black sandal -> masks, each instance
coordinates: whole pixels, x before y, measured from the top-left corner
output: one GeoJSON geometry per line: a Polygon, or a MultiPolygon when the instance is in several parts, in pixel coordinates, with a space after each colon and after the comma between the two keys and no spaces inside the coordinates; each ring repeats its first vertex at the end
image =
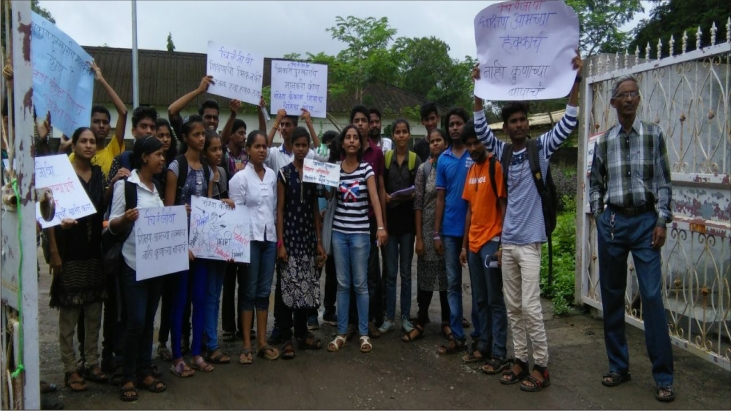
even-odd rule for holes
{"type": "Polygon", "coordinates": [[[402,338],[402,342],[413,342],[420,339],[424,338],[424,327],[420,324],[414,322],[414,328],[409,332],[404,334],[402,338]]]}
{"type": "Polygon", "coordinates": [[[542,381],[537,379],[531,375],[529,375],[525,378],[521,384],[520,389],[527,392],[538,392],[547,387],[551,385],[550,376],[547,367],[543,367],[538,365],[534,365],[533,370],[538,372],[542,375],[543,379],[542,381]],[[527,385],[527,383],[531,385],[527,385]]]}
{"type": "Polygon", "coordinates": [[[467,347],[466,341],[464,339],[460,340],[456,339],[457,338],[452,338],[448,344],[449,345],[441,345],[437,351],[439,355],[445,355],[457,353],[462,351],[466,349],[467,347]]]}
{"type": "Polygon", "coordinates": [[[512,365],[511,361],[501,357],[494,357],[486,362],[481,368],[482,372],[489,375],[495,375],[504,371],[512,365]],[[491,369],[486,368],[489,365],[491,369]]]}
{"type": "Polygon", "coordinates": [[[299,350],[318,350],[322,348],[322,343],[320,339],[316,338],[314,334],[310,333],[304,338],[297,338],[298,346],[299,350]]]}
{"type": "Polygon", "coordinates": [[[288,339],[284,344],[281,351],[281,357],[282,359],[287,360],[294,359],[296,355],[292,342],[288,339]]]}
{"type": "Polygon", "coordinates": [[[663,402],[672,402],[675,398],[674,390],[671,384],[667,386],[657,386],[655,393],[655,397],[658,401],[663,402]],[[662,395],[663,393],[667,393],[666,395],[662,395]]]}
{"type": "Polygon", "coordinates": [[[602,376],[602,385],[609,387],[615,387],[623,383],[631,380],[631,374],[628,372],[624,373],[610,372],[602,376]]]}
{"type": "Polygon", "coordinates": [[[109,378],[97,365],[92,368],[85,368],[83,375],[84,379],[87,379],[93,382],[106,384],[109,380],[109,378]]]}
{"type": "Polygon", "coordinates": [[[509,369],[503,372],[499,382],[504,385],[510,385],[518,383],[525,379],[529,374],[528,368],[528,364],[518,359],[513,360],[508,360],[511,364],[509,369]],[[520,369],[519,374],[515,374],[512,368],[515,364],[519,365],[520,369]]]}
{"type": "Polygon", "coordinates": [[[448,340],[451,340],[452,338],[452,332],[451,328],[448,323],[443,323],[441,327],[441,332],[444,337],[448,340]],[[449,331],[447,333],[445,330],[445,329],[449,331]]]}
{"type": "Polygon", "coordinates": [[[152,393],[161,393],[166,390],[166,386],[161,380],[151,375],[144,377],[138,379],[137,385],[142,388],[152,393]],[[146,385],[144,381],[148,378],[152,378],[152,382],[146,385]]]}
{"type": "Polygon", "coordinates": [[[124,402],[131,402],[135,401],[139,399],[139,395],[137,390],[134,385],[125,388],[126,383],[121,385],[120,390],[120,400],[124,402]],[[128,393],[133,393],[133,395],[128,395],[128,393]]]}

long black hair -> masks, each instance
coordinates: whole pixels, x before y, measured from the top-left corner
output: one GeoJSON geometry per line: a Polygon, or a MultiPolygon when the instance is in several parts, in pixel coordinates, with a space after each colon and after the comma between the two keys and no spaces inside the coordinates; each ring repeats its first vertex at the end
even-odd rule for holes
{"type": "Polygon", "coordinates": [[[168,120],[164,118],[158,118],[156,121],[156,126],[158,131],[162,127],[166,127],[170,133],[170,146],[164,154],[165,160],[168,165],[177,155],[178,151],[177,146],[178,142],[173,130],[168,120]]]}

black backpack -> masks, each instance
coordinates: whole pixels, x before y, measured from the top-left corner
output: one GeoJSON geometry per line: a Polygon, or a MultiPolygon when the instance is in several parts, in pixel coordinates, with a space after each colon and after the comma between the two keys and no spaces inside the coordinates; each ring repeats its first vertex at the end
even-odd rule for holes
{"type": "MultiPolygon", "coordinates": [[[[540,168],[538,141],[528,139],[526,146],[526,152],[535,185],[542,202],[542,209],[545,226],[545,232],[547,237],[549,260],[549,271],[548,284],[551,288],[553,276],[552,253],[552,243],[551,236],[556,227],[557,221],[558,199],[555,185],[552,178],[550,165],[548,165],[545,181],[540,168]]],[[[513,153],[512,144],[505,144],[500,162],[503,166],[503,178],[507,193],[508,169],[513,153]]]]}
{"type": "MultiPolygon", "coordinates": [[[[185,184],[187,178],[188,172],[188,164],[187,159],[184,154],[179,154],[175,159],[178,163],[178,168],[179,172],[178,174],[175,198],[175,205],[181,205],[182,190],[185,184]]],[[[208,191],[207,192],[208,183],[211,177],[211,170],[207,162],[202,159],[201,158],[201,162],[204,174],[204,179],[206,190],[206,196],[208,191]]]]}

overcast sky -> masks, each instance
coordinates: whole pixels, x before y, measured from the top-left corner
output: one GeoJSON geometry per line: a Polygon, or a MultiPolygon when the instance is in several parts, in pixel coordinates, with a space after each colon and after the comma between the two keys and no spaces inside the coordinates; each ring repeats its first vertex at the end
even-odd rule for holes
{"type": "MultiPolygon", "coordinates": [[[[449,44],[451,58],[464,59],[465,55],[476,56],[473,21],[478,12],[494,2],[486,1],[216,1],[155,1],[139,0],[137,4],[138,48],[165,50],[168,32],[172,32],[176,51],[205,53],[208,40],[242,48],[265,57],[281,57],[287,53],[323,52],[334,55],[344,47],[344,43],[332,39],[325,29],[334,26],[336,16],[377,17],[387,16],[390,26],[398,30],[396,36],[413,37],[435,36],[449,44]]],[[[132,48],[131,12],[131,1],[61,1],[41,0],[40,5],[51,12],[58,27],[82,45],[132,48]]]]}

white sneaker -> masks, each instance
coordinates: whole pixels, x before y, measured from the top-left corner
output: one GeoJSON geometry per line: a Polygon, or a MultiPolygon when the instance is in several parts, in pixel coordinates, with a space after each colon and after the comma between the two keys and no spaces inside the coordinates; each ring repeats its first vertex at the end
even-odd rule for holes
{"type": "Polygon", "coordinates": [[[414,328],[413,324],[412,323],[408,318],[409,317],[402,316],[401,321],[402,319],[402,326],[403,330],[407,333],[410,333],[414,328]]]}
{"type": "Polygon", "coordinates": [[[386,319],[383,323],[379,330],[382,334],[390,331],[394,329],[396,327],[395,326],[392,320],[386,319]]]}

